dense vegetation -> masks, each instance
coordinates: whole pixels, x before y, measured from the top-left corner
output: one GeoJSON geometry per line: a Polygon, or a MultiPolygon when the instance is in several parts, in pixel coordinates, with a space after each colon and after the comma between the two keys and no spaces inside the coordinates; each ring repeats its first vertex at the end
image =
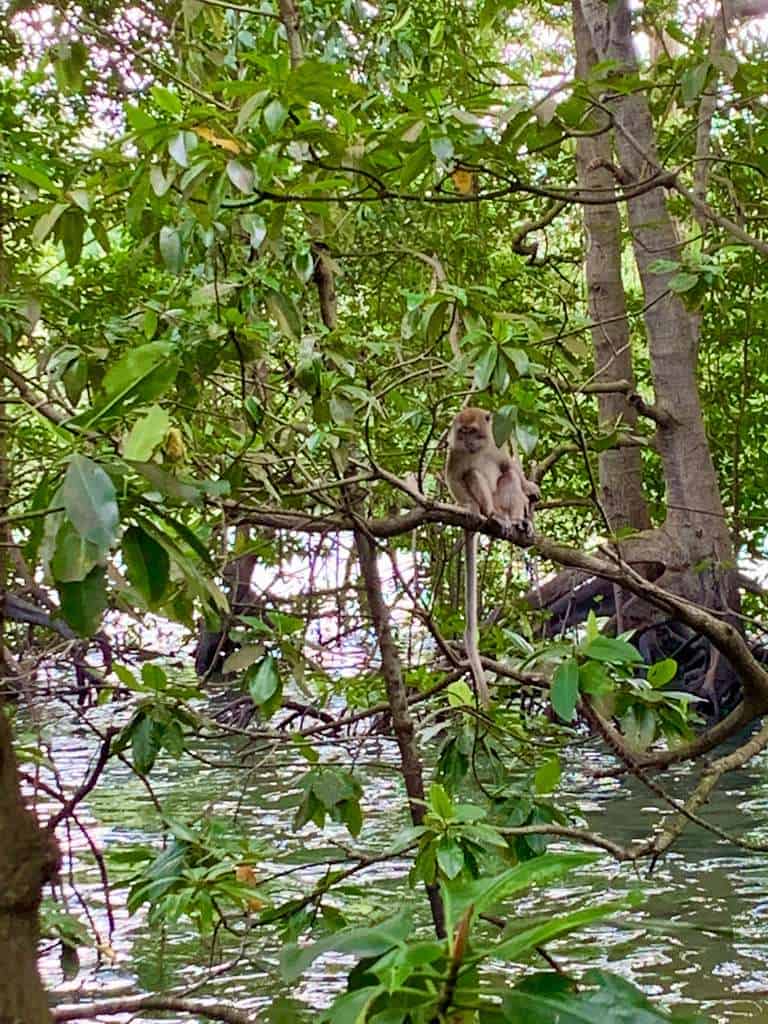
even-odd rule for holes
{"type": "MultiPolygon", "coordinates": [[[[114,758],[144,779],[156,813],[157,845],[130,860],[128,908],[162,924],[189,918],[215,946],[224,928],[254,951],[265,928],[282,935],[286,984],[329,949],[358,959],[326,1019],[340,1022],[663,1020],[667,1015],[613,974],[531,970],[513,989],[487,980],[485,961],[548,957],[546,943],[632,905],[571,906],[538,923],[515,918],[508,901],[598,857],[590,848],[634,864],[664,856],[725,774],[768,746],[768,728],[743,733],[768,710],[768,681],[761,644],[763,592],[753,577],[765,544],[764,479],[768,367],[760,329],[768,306],[766,4],[603,3],[444,3],[186,0],[164,4],[3,5],[0,128],[0,587],[2,678],[0,728],[0,915],[0,1020],[47,1021],[51,1014],[35,967],[42,890],[59,872],[61,828],[80,829],[77,812],[114,758]],[[350,833],[314,890],[297,899],[258,867],[265,857],[232,822],[175,820],[152,794],[152,769],[203,736],[213,745],[247,737],[242,770],[257,772],[288,745],[307,762],[291,811],[299,851],[304,829],[340,822],[350,833]],[[442,473],[447,426],[465,403],[493,409],[495,437],[515,444],[542,491],[534,542],[451,505],[442,473]],[[571,821],[557,803],[561,752],[589,730],[608,746],[619,776],[635,776],[675,812],[628,847],[571,821]],[[25,805],[10,738],[13,721],[53,697],[92,734],[98,752],[76,791],[63,787],[40,734],[17,754],[41,765],[23,784],[55,809],[41,822],[25,805]],[[398,745],[404,829],[385,849],[354,845],[364,823],[355,747],[373,729],[398,745]],[[460,526],[482,531],[483,653],[495,700],[487,713],[475,703],[462,642],[460,526]],[[379,860],[406,863],[411,905],[374,924],[334,902],[334,888],[379,860]],[[694,768],[683,798],[667,794],[662,769],[687,760],[694,768]],[[114,700],[112,725],[89,713],[114,700]],[[734,736],[728,756],[703,757],[734,736]],[[180,650],[187,673],[168,667],[180,650]]],[[[245,1021],[246,1012],[180,995],[141,994],[98,1008],[101,1014],[145,1007],[245,1021]]],[[[89,941],[82,922],[47,911],[67,944],[89,941]]],[[[730,841],[764,851],[759,834],[730,841]]],[[[58,1007],[57,1020],[88,1013],[58,1007]]]]}

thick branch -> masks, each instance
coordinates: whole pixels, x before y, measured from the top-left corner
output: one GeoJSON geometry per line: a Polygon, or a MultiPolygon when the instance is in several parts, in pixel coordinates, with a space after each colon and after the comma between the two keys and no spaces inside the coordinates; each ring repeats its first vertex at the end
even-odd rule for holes
{"type": "MultiPolygon", "coordinates": [[[[558,564],[598,576],[616,583],[707,637],[730,662],[740,677],[754,714],[768,709],[768,674],[754,657],[745,641],[735,628],[696,604],[654,585],[634,571],[627,563],[617,559],[612,561],[559,544],[538,533],[533,539],[508,533],[498,521],[484,519],[457,506],[433,502],[394,475],[378,468],[378,473],[400,490],[419,502],[421,506],[402,514],[368,520],[364,527],[372,537],[387,538],[408,533],[427,523],[438,523],[476,531],[501,540],[511,541],[521,547],[533,546],[542,556],[558,564]]],[[[298,531],[325,532],[359,529],[360,520],[342,514],[316,518],[302,514],[255,511],[240,519],[251,524],[298,531]]]]}
{"type": "Polygon", "coordinates": [[[62,424],[69,418],[69,414],[40,397],[24,376],[5,360],[0,360],[0,374],[12,383],[17,392],[26,403],[47,419],[58,425],[62,424]]]}
{"type": "Polygon", "coordinates": [[[96,1001],[91,1003],[63,1004],[53,1009],[52,1013],[54,1021],[59,1022],[88,1020],[105,1015],[135,1013],[145,1010],[164,1010],[185,1013],[231,1024],[255,1024],[257,1017],[255,1013],[245,1012],[224,1004],[182,998],[171,996],[137,995],[96,1001]]]}

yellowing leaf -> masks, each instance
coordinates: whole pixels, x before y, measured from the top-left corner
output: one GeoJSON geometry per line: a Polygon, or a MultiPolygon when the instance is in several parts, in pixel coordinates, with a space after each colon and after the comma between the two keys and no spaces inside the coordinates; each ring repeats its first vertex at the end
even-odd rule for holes
{"type": "Polygon", "coordinates": [[[198,136],[211,144],[236,155],[242,151],[242,147],[236,140],[218,135],[208,127],[204,126],[197,126],[192,128],[192,131],[198,136]]]}

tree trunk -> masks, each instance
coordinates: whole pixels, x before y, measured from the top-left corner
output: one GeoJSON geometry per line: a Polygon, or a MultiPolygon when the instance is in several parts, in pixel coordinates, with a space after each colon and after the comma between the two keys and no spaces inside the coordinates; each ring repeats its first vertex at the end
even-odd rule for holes
{"type": "MultiPolygon", "coordinates": [[[[586,237],[586,275],[590,316],[596,325],[592,331],[595,367],[595,381],[624,380],[635,385],[621,266],[620,216],[616,205],[594,205],[584,204],[583,214],[586,237]]],[[[612,530],[627,526],[641,531],[651,526],[642,486],[642,467],[640,450],[634,446],[600,452],[599,469],[602,505],[612,530]]],[[[606,130],[596,135],[578,137],[576,149],[578,184],[584,194],[595,190],[603,196],[616,184],[610,170],[612,162],[611,137],[606,123],[606,130]]],[[[617,423],[634,428],[638,415],[624,392],[598,394],[599,423],[604,426],[617,423]]],[[[598,60],[578,2],[574,0],[573,11],[577,77],[585,81],[598,60]]]]}
{"type": "Polygon", "coordinates": [[[58,850],[54,837],[39,826],[35,817],[25,806],[20,791],[8,720],[0,706],[0,977],[0,1023],[5,1024],[49,1024],[51,1018],[45,993],[37,969],[38,911],[43,885],[55,875],[58,865],[58,850]]]}
{"type": "MultiPolygon", "coordinates": [[[[371,617],[381,656],[381,670],[385,681],[393,728],[400,752],[402,772],[413,825],[422,825],[426,809],[422,764],[417,747],[414,727],[408,708],[407,692],[403,679],[400,658],[392,631],[389,612],[382,595],[382,584],[378,568],[376,546],[368,534],[361,530],[355,532],[355,541],[371,617]]],[[[442,898],[437,883],[427,883],[426,887],[437,938],[445,938],[446,926],[442,898]]]]}
{"type": "MultiPolygon", "coordinates": [[[[667,514],[664,529],[668,542],[665,560],[667,569],[659,584],[711,608],[737,608],[733,549],[703,421],[696,376],[698,348],[698,319],[669,288],[670,273],[654,273],[651,267],[657,259],[680,259],[680,244],[661,186],[628,201],[629,224],[646,306],[645,319],[655,396],[656,439],[666,482],[667,514]]],[[[652,119],[644,92],[615,95],[604,89],[599,103],[611,110],[614,121],[614,142],[623,178],[632,183],[647,180],[659,170],[652,119]]],[[[630,11],[627,0],[608,4],[603,0],[580,0],[580,7],[599,61],[615,61],[619,75],[637,68],[631,33],[630,11]]]]}

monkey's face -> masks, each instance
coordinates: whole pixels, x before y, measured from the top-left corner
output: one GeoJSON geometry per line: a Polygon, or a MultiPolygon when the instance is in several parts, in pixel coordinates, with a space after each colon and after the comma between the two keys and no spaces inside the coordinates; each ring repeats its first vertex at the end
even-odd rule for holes
{"type": "Polygon", "coordinates": [[[491,429],[492,414],[479,408],[470,407],[465,409],[456,416],[453,426],[453,447],[474,454],[480,451],[491,443],[492,438],[491,429]]]}

